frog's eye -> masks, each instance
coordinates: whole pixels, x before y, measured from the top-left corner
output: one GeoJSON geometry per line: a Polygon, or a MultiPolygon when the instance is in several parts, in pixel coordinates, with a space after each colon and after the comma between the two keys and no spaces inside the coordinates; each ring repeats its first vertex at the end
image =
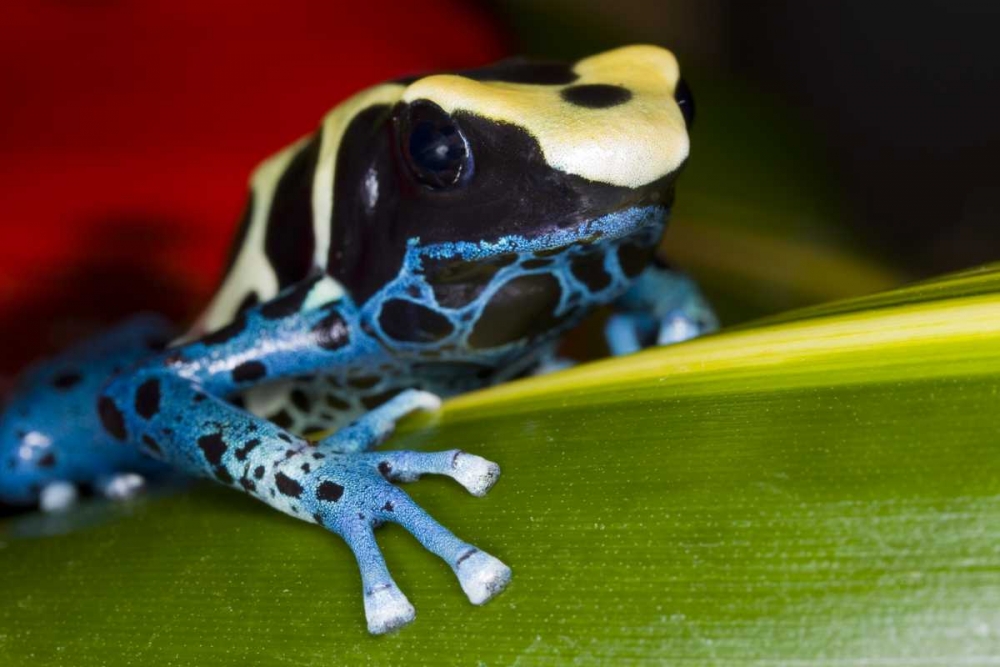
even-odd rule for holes
{"type": "Polygon", "coordinates": [[[692,127],[695,115],[695,103],[690,89],[684,79],[680,79],[676,86],[674,96],[677,103],[684,117],[688,130],[692,127]]]}
{"type": "Polygon", "coordinates": [[[402,150],[406,163],[418,181],[433,189],[451,188],[467,182],[473,171],[473,160],[468,141],[454,118],[432,102],[420,100],[412,103],[402,119],[401,134],[402,150]]]}

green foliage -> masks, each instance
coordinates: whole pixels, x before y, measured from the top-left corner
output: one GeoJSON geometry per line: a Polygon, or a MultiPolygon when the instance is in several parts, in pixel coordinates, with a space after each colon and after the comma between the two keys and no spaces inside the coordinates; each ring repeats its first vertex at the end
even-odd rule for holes
{"type": "Polygon", "coordinates": [[[348,551],[336,538],[230,491],[210,486],[136,503],[96,526],[47,539],[16,538],[32,526],[24,520],[10,524],[0,550],[0,664],[124,665],[129,664],[487,664],[596,663],[783,664],[795,660],[821,664],[983,664],[1000,652],[1000,473],[1000,296],[997,269],[985,269],[871,298],[826,306],[691,342],[498,387],[452,400],[439,416],[413,418],[389,446],[428,449],[462,447],[501,462],[505,475],[487,499],[472,499],[452,483],[432,478],[407,487],[420,503],[454,531],[508,562],[515,572],[511,589],[481,609],[469,607],[447,567],[392,525],[379,533],[390,566],[419,612],[416,624],[391,637],[369,638],[364,631],[359,579],[348,551]]]}

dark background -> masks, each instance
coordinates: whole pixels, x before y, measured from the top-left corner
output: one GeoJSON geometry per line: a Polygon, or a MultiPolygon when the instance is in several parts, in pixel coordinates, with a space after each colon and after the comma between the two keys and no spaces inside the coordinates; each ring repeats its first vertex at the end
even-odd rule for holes
{"type": "Polygon", "coordinates": [[[810,126],[824,152],[818,159],[829,160],[835,187],[844,205],[840,221],[890,260],[904,266],[912,276],[925,276],[996,260],[1000,254],[1000,165],[1000,3],[978,0],[916,0],[912,2],[849,0],[767,0],[759,3],[736,0],[552,0],[537,3],[512,0],[495,3],[517,37],[518,50],[575,57],[598,47],[642,40],[667,45],[678,54],[697,94],[699,76],[751,87],[787,106],[788,115],[810,126]]]}

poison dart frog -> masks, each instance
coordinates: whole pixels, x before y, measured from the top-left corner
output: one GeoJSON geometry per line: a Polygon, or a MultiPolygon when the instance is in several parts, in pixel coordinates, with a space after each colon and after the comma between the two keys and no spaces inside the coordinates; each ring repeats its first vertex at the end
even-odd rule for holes
{"type": "Polygon", "coordinates": [[[693,101],[670,51],[643,45],[619,48],[571,63],[510,59],[482,69],[400,79],[359,92],[326,114],[317,130],[263,162],[250,177],[249,196],[220,287],[197,321],[180,335],[158,317],[144,314],[25,371],[0,420],[0,499],[8,503],[61,507],[83,483],[112,496],[129,496],[150,476],[168,468],[207,477],[341,536],[351,548],[360,568],[368,631],[380,635],[413,621],[415,610],[391,577],[372,532],[382,522],[397,522],[452,568],[471,603],[482,604],[504,589],[512,574],[507,565],[449,532],[395,485],[428,474],[448,475],[476,496],[485,495],[501,474],[497,464],[465,451],[377,451],[401,417],[415,410],[435,410],[444,397],[558,366],[554,352],[561,337],[598,306],[611,307],[605,335],[613,355],[686,339],[717,327],[713,312],[690,280],[657,259],[656,252],[674,196],[675,179],[688,157],[693,101]],[[319,432],[333,433],[314,442],[304,436],[319,432]]]}

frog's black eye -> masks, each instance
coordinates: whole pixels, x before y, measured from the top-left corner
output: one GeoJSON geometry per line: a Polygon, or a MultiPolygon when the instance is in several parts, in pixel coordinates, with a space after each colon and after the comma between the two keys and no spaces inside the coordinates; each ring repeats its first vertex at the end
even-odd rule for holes
{"type": "Polygon", "coordinates": [[[472,174],[473,160],[468,141],[454,118],[432,102],[420,100],[411,104],[403,116],[400,136],[404,158],[410,170],[418,181],[433,189],[447,189],[466,183],[472,174]]]}
{"type": "Polygon", "coordinates": [[[684,79],[680,79],[676,86],[674,96],[677,103],[684,117],[686,124],[689,130],[693,125],[695,114],[695,103],[690,89],[684,79]]]}

